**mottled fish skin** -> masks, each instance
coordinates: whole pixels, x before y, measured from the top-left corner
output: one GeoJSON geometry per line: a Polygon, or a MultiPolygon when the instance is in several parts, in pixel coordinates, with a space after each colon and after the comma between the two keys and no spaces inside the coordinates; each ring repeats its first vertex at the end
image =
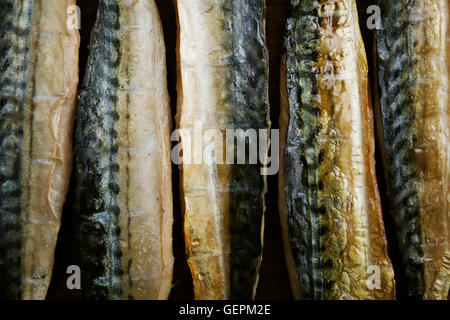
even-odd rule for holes
{"type": "MultiPolygon", "coordinates": [[[[261,0],[211,0],[205,1],[177,0],[177,6],[180,31],[178,51],[179,57],[179,91],[180,100],[178,108],[179,128],[190,131],[192,136],[195,123],[202,123],[204,131],[218,128],[225,138],[225,129],[269,129],[268,78],[268,55],[265,40],[265,2],[261,0]]],[[[266,190],[266,178],[261,173],[262,164],[249,164],[248,153],[244,164],[220,164],[182,164],[182,201],[185,207],[185,233],[187,257],[193,278],[195,299],[252,299],[255,294],[262,253],[264,198],[266,190]]],[[[183,150],[187,148],[188,142],[182,132],[183,150]]],[[[259,136],[264,140],[268,137],[259,136]]]]}
{"type": "Polygon", "coordinates": [[[75,167],[76,211],[79,222],[79,241],[83,275],[82,279],[83,297],[87,299],[167,299],[171,285],[173,261],[172,250],[172,205],[170,159],[170,118],[165,63],[165,52],[161,25],[154,0],[127,1],[103,0],[99,4],[97,18],[92,37],[90,54],[85,78],[80,92],[75,139],[75,167]]]}
{"type": "Polygon", "coordinates": [[[118,150],[117,143],[114,138],[118,135],[113,126],[115,121],[120,119],[116,109],[119,86],[118,75],[121,56],[120,41],[117,37],[117,31],[119,27],[119,6],[117,1],[100,1],[98,11],[97,18],[92,37],[89,59],[85,77],[80,92],[77,113],[75,137],[75,175],[77,192],[76,203],[77,215],[80,215],[80,228],[81,232],[80,249],[82,248],[83,292],[86,297],[93,299],[119,299],[123,295],[121,274],[123,269],[119,244],[120,231],[118,227],[118,216],[120,212],[115,195],[120,190],[116,182],[118,167],[116,155],[118,150]]]}
{"type": "Polygon", "coordinates": [[[339,0],[325,1],[301,0],[292,2],[292,16],[288,21],[282,77],[282,111],[280,124],[282,144],[281,151],[282,163],[280,175],[280,202],[281,223],[284,231],[287,261],[294,297],[313,300],[356,299],[394,299],[394,281],[392,267],[388,258],[374,165],[374,140],[372,122],[372,112],[368,95],[367,62],[359,27],[355,0],[339,0]],[[368,268],[373,265],[380,268],[381,288],[370,289],[367,283],[371,274],[368,268]]]}
{"type": "Polygon", "coordinates": [[[29,50],[25,44],[29,42],[32,26],[33,2],[26,2],[22,3],[12,1],[0,1],[1,11],[6,13],[6,18],[1,20],[0,26],[1,80],[0,86],[1,94],[1,119],[0,133],[2,143],[0,152],[1,169],[0,210],[0,253],[2,289],[1,294],[2,298],[11,299],[21,299],[21,250],[23,233],[22,226],[22,207],[21,203],[22,185],[21,168],[22,164],[21,157],[21,152],[23,140],[23,130],[25,99],[29,59],[29,50]],[[15,21],[21,21],[24,28],[20,29],[16,27],[15,21]],[[18,50],[20,45],[27,49],[18,50]]]}
{"type": "Polygon", "coordinates": [[[390,207],[397,232],[401,257],[401,271],[405,280],[405,294],[412,299],[447,299],[450,283],[449,225],[450,199],[449,187],[450,177],[450,164],[449,123],[450,109],[448,104],[450,55],[449,28],[449,5],[447,0],[402,0],[386,1],[378,1],[382,14],[382,29],[377,32],[377,66],[378,124],[390,199],[390,207]]]}
{"type": "Polygon", "coordinates": [[[19,1],[0,0],[0,9],[2,16],[0,23],[0,244],[0,297],[6,299],[44,299],[50,282],[53,264],[53,257],[61,216],[61,212],[68,186],[72,153],[71,141],[78,79],[78,56],[79,36],[77,30],[69,30],[66,26],[66,13],[69,5],[74,5],[75,1],[46,0],[38,1],[29,0],[19,1]]]}

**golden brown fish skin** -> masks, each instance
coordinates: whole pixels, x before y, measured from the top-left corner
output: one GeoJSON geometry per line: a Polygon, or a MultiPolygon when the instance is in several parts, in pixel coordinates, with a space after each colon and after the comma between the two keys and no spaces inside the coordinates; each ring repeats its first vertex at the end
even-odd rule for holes
{"type": "MultiPolygon", "coordinates": [[[[265,4],[264,0],[177,0],[179,30],[178,49],[178,128],[190,131],[192,138],[195,123],[202,123],[204,132],[209,129],[217,129],[225,136],[225,129],[269,129],[267,49],[265,42],[265,23],[264,18],[265,4]]],[[[187,257],[193,278],[195,299],[251,299],[255,294],[262,251],[264,196],[266,189],[266,178],[260,174],[261,165],[196,164],[183,163],[181,167],[182,181],[181,189],[185,218],[184,225],[187,257]]],[[[181,132],[183,157],[187,158],[188,143],[186,134],[181,132]]],[[[198,156],[199,152],[193,151],[193,156],[198,156]]],[[[216,143],[216,151],[221,149],[216,143]]]]}
{"type": "Polygon", "coordinates": [[[282,141],[281,156],[283,166],[279,176],[280,188],[286,192],[280,192],[280,217],[284,234],[285,250],[292,253],[286,255],[294,297],[305,299],[394,299],[395,293],[393,270],[388,256],[377,183],[375,175],[373,118],[368,91],[367,60],[359,28],[356,2],[351,0],[315,1],[306,0],[293,3],[293,16],[288,22],[285,62],[282,66],[282,108],[280,123],[282,141]],[[372,266],[379,270],[380,287],[370,288],[371,284],[372,266]]]}
{"type": "Polygon", "coordinates": [[[0,270],[1,296],[7,299],[44,299],[51,279],[56,242],[61,220],[61,213],[69,182],[72,160],[72,135],[78,78],[78,59],[79,31],[66,25],[68,7],[76,3],[71,0],[13,1],[1,0],[0,4],[3,16],[1,32],[2,64],[0,89],[1,105],[0,127],[3,129],[0,166],[2,167],[0,193],[0,270]],[[12,164],[8,159],[15,159],[12,164]]]}
{"type": "Polygon", "coordinates": [[[450,173],[450,163],[449,124],[450,110],[448,101],[450,65],[450,16],[448,0],[414,0],[405,5],[405,1],[377,1],[382,10],[382,28],[377,34],[377,87],[375,91],[377,95],[377,120],[390,200],[391,209],[397,232],[401,256],[403,276],[406,282],[406,296],[415,299],[447,299],[450,285],[450,252],[449,247],[450,195],[449,191],[450,173]]]}
{"type": "Polygon", "coordinates": [[[168,94],[165,50],[162,26],[154,0],[101,0],[99,8],[86,75],[80,94],[75,143],[76,210],[80,221],[80,242],[83,276],[83,297],[89,299],[103,299],[120,300],[129,299],[146,300],[167,299],[171,290],[173,265],[172,240],[172,200],[170,142],[170,103],[168,94]]]}

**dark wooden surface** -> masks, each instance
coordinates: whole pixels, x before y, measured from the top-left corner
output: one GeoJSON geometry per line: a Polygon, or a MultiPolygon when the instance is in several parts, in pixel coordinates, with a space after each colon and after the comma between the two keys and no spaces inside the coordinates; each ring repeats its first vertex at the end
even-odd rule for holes
{"type": "MultiPolygon", "coordinates": [[[[266,199],[267,204],[263,260],[260,272],[260,279],[256,299],[276,300],[281,299],[291,299],[291,295],[288,277],[284,259],[277,205],[277,176],[270,176],[268,180],[268,193],[266,199]]],[[[289,12],[289,0],[267,0],[267,39],[270,57],[270,89],[271,119],[273,128],[278,128],[279,106],[280,97],[279,90],[279,68],[285,22],[289,12]]],[[[71,193],[70,192],[64,209],[62,226],[57,247],[54,275],[48,294],[48,299],[79,299],[79,291],[71,291],[66,288],[66,270],[67,266],[78,263],[75,252],[71,193]]],[[[175,166],[173,170],[174,226],[174,247],[175,263],[173,285],[170,299],[193,299],[193,293],[190,273],[186,263],[184,252],[184,243],[182,229],[182,218],[179,205],[178,178],[178,170],[175,166]]],[[[176,22],[174,5],[171,0],[156,0],[164,28],[167,53],[168,83],[172,102],[172,112],[175,116],[176,104],[176,22]]],[[[94,23],[98,0],[77,0],[81,10],[81,17],[80,80],[84,75],[84,71],[88,55],[88,48],[90,33],[94,23]]],[[[370,1],[360,0],[360,18],[368,52],[371,53],[373,40],[370,31],[365,28],[365,9],[370,1]]],[[[381,189],[384,190],[383,176],[379,174],[381,189]]],[[[395,244],[391,248],[394,258],[396,254],[395,244]]],[[[387,235],[392,239],[390,228],[387,235]]],[[[385,195],[383,191],[381,196],[385,201],[385,195]]]]}

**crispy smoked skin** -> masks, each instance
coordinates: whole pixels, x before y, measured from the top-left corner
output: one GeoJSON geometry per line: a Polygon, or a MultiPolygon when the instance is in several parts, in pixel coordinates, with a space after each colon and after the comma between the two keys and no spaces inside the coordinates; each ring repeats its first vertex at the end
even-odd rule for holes
{"type": "Polygon", "coordinates": [[[82,281],[83,297],[89,299],[167,299],[171,288],[173,264],[172,243],[172,202],[170,146],[170,111],[167,87],[165,51],[161,24],[154,0],[123,1],[115,0],[101,0],[96,20],[86,75],[80,94],[75,141],[76,212],[79,218],[79,236],[83,276],[82,281]]]}
{"type": "Polygon", "coordinates": [[[359,27],[355,0],[314,1],[310,0],[292,1],[292,15],[287,24],[286,49],[281,78],[282,109],[280,120],[281,154],[279,208],[287,262],[294,298],[311,299],[394,299],[395,293],[393,271],[388,255],[375,172],[373,119],[368,90],[367,61],[359,27]],[[370,276],[374,273],[370,266],[376,267],[380,278],[379,288],[370,276]]]}
{"type": "Polygon", "coordinates": [[[0,229],[0,299],[44,299],[51,279],[57,237],[60,226],[62,208],[68,187],[72,162],[72,133],[76,102],[76,92],[78,80],[78,59],[79,37],[78,30],[68,28],[66,24],[68,7],[76,2],[71,0],[26,0],[20,1],[0,0],[0,10],[2,14],[0,25],[0,229]]]}
{"type": "Polygon", "coordinates": [[[447,299],[450,285],[450,255],[449,246],[450,196],[449,190],[450,176],[450,121],[450,110],[448,101],[450,64],[450,12],[448,0],[404,1],[397,0],[387,1],[378,1],[382,12],[382,28],[377,34],[377,121],[379,128],[379,139],[382,150],[390,200],[391,211],[397,232],[401,256],[403,276],[406,280],[406,294],[410,299],[447,299]]]}
{"type": "MultiPolygon", "coordinates": [[[[196,299],[250,299],[254,297],[262,254],[263,214],[265,209],[264,200],[266,189],[266,178],[261,173],[262,164],[221,164],[218,160],[214,165],[194,160],[202,155],[202,149],[194,148],[194,143],[189,143],[187,131],[194,141],[194,124],[202,124],[204,133],[209,129],[218,129],[225,138],[225,129],[269,129],[268,80],[268,57],[265,39],[265,4],[263,0],[177,0],[179,32],[178,53],[178,114],[179,128],[186,131],[181,133],[184,162],[181,167],[182,181],[181,189],[185,220],[184,225],[187,258],[192,274],[196,299]],[[188,149],[192,149],[190,165],[187,163],[188,149]]],[[[221,149],[216,141],[216,156],[221,149]]],[[[261,136],[261,140],[269,140],[261,136]]],[[[246,163],[250,163],[247,155],[246,163]]]]}

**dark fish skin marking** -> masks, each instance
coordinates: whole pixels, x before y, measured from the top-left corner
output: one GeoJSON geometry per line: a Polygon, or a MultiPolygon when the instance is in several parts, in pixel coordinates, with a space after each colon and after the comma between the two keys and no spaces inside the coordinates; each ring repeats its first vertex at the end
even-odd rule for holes
{"type": "MultiPolygon", "coordinates": [[[[35,75],[37,66],[39,62],[39,55],[34,55],[33,68],[31,75],[31,79],[32,93],[30,106],[31,114],[29,121],[29,127],[32,134],[34,131],[34,113],[35,107],[34,100],[36,93],[36,79],[35,75]]],[[[34,135],[30,134],[28,153],[28,159],[32,159],[33,151],[33,143],[34,135]]],[[[37,49],[40,43],[41,34],[39,24],[36,28],[37,34],[37,38],[34,44],[34,49],[37,49]]],[[[42,3],[40,0],[35,6],[35,10],[38,16],[42,15],[41,14],[42,8],[42,3]]],[[[25,218],[28,222],[30,215],[31,208],[24,208],[26,212],[25,218]]],[[[28,184],[28,205],[31,201],[31,184],[28,184]]],[[[28,163],[28,172],[31,172],[31,168],[32,164],[30,160],[28,163]]]]}
{"type": "MultiPolygon", "coordinates": [[[[226,106],[229,117],[230,128],[253,129],[269,129],[268,79],[267,71],[268,63],[268,55],[263,34],[265,9],[263,0],[232,1],[223,1],[222,9],[227,18],[224,27],[225,32],[223,45],[225,50],[232,52],[227,63],[230,69],[230,76],[226,81],[229,92],[226,99],[226,106]],[[238,44],[242,45],[239,49],[245,52],[245,59],[241,60],[235,54],[238,44]]],[[[265,185],[264,178],[260,173],[261,165],[243,164],[245,165],[234,165],[232,171],[232,181],[229,187],[230,199],[231,267],[231,286],[230,299],[250,299],[253,295],[253,287],[256,281],[262,251],[261,236],[261,226],[264,209],[264,201],[265,185]]]]}
{"type": "Polygon", "coordinates": [[[22,279],[21,270],[22,261],[21,254],[23,232],[22,201],[22,152],[23,136],[25,129],[25,119],[24,110],[27,103],[26,94],[27,80],[29,75],[30,43],[34,10],[33,1],[0,0],[0,11],[3,15],[0,24],[0,172],[0,299],[20,299],[22,295],[21,286],[22,279]],[[18,29],[19,22],[27,27],[18,29]],[[24,43],[23,48],[19,48],[20,43],[24,43]],[[30,5],[27,11],[26,4],[30,5]]]}
{"type": "Polygon", "coordinates": [[[80,93],[75,134],[75,148],[74,177],[76,185],[76,204],[75,208],[79,221],[79,237],[83,275],[83,297],[87,299],[123,299],[123,268],[121,259],[122,255],[119,244],[120,230],[118,223],[120,212],[116,196],[120,191],[117,181],[117,174],[119,167],[117,160],[118,154],[117,134],[113,129],[114,124],[119,118],[116,108],[118,101],[116,94],[119,90],[118,69],[121,59],[121,41],[117,32],[120,27],[120,7],[117,0],[100,0],[86,74],[80,93]]]}
{"type": "Polygon", "coordinates": [[[324,151],[317,146],[316,137],[320,112],[320,98],[317,83],[317,72],[314,67],[319,56],[319,32],[318,1],[310,0],[291,1],[292,9],[292,16],[287,23],[287,34],[285,38],[285,50],[290,121],[287,134],[285,153],[286,200],[288,207],[288,214],[289,234],[292,251],[299,275],[302,299],[308,300],[315,299],[327,299],[327,293],[329,289],[322,266],[321,258],[324,248],[321,243],[321,237],[328,232],[327,228],[320,225],[326,214],[326,209],[320,206],[318,190],[323,188],[323,184],[319,179],[318,169],[323,161],[324,151]]]}
{"type": "Polygon", "coordinates": [[[379,49],[377,53],[378,77],[378,86],[382,88],[380,100],[386,162],[389,193],[391,194],[391,209],[399,239],[402,263],[406,280],[406,294],[413,299],[423,299],[425,290],[423,253],[419,242],[412,240],[416,238],[420,240],[420,221],[419,212],[420,204],[416,188],[418,178],[412,157],[415,141],[413,126],[414,122],[417,121],[413,106],[416,98],[412,92],[416,82],[412,71],[418,59],[413,49],[415,45],[410,42],[415,29],[409,20],[409,9],[415,1],[383,0],[377,2],[381,9],[383,29],[377,33],[377,44],[379,49]]]}
{"type": "Polygon", "coordinates": [[[110,183],[109,188],[110,186],[111,191],[116,194],[118,194],[120,192],[120,188],[118,184],[116,183],[110,183]]]}
{"type": "MultiPolygon", "coordinates": [[[[129,195],[130,179],[130,175],[129,164],[131,160],[131,155],[129,150],[127,150],[127,155],[126,174],[127,178],[126,185],[126,208],[127,212],[130,212],[129,204],[130,200],[129,195]]],[[[128,89],[126,92],[126,119],[127,141],[127,145],[130,145],[129,126],[130,128],[130,112],[129,108],[130,100],[130,92],[128,89]]],[[[128,229],[127,235],[128,243],[132,242],[131,241],[131,233],[130,229],[131,221],[131,217],[132,216],[128,215],[127,222],[127,231],[128,229]]],[[[127,64],[126,72],[127,86],[130,86],[130,72],[129,67],[127,64]]],[[[127,269],[128,276],[131,272],[132,259],[130,258],[128,262],[127,269]]],[[[130,276],[128,279],[128,283],[130,290],[133,286],[133,282],[130,276]]],[[[134,298],[130,293],[129,298],[130,300],[134,300],[134,298]]]]}

